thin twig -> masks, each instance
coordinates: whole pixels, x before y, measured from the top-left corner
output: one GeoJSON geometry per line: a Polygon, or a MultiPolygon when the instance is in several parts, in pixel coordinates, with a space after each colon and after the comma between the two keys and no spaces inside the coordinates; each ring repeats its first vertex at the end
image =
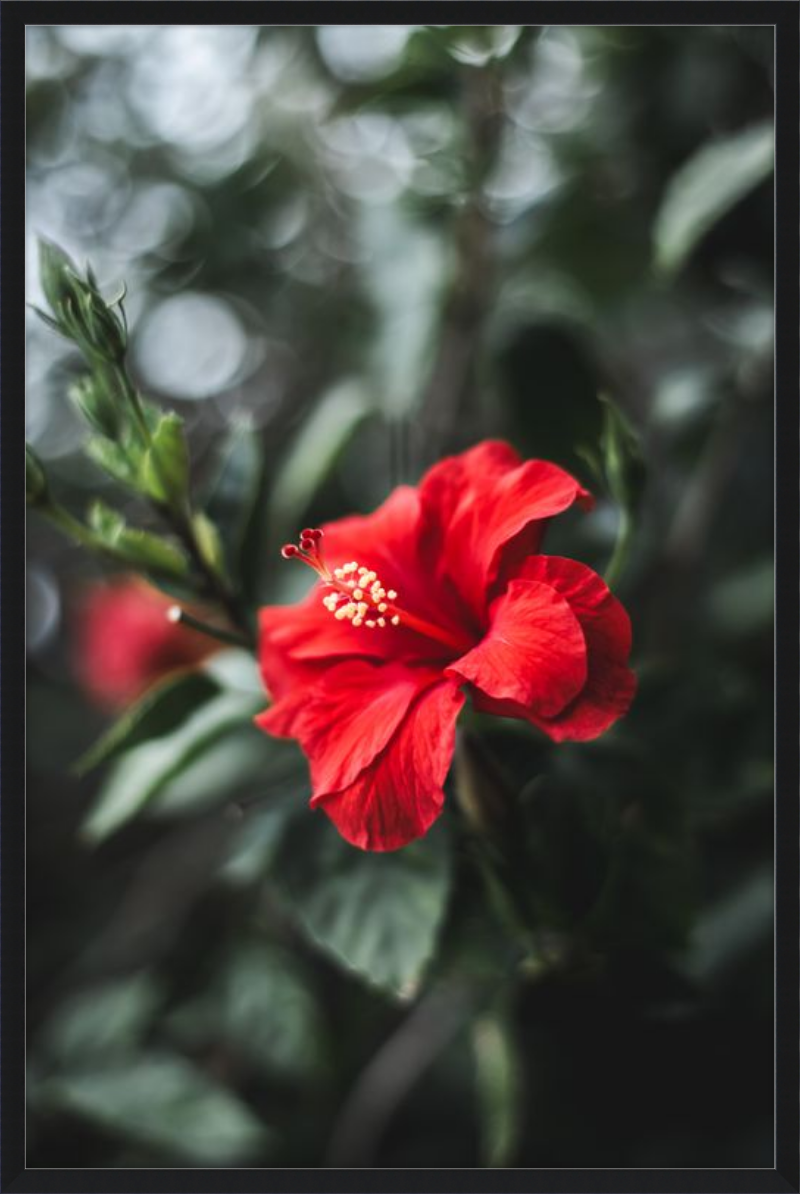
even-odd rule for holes
{"type": "Polygon", "coordinates": [[[178,605],[173,605],[167,611],[167,619],[174,624],[180,624],[221,642],[240,647],[247,648],[251,645],[247,639],[206,623],[190,614],[178,605]]]}
{"type": "Polygon", "coordinates": [[[475,996],[462,989],[440,988],[423,997],[385,1044],[378,1051],[357,1080],[334,1126],[324,1166],[333,1168],[369,1167],[388,1124],[402,1102],[424,1072],[467,1021],[475,1006],[475,996]]]}

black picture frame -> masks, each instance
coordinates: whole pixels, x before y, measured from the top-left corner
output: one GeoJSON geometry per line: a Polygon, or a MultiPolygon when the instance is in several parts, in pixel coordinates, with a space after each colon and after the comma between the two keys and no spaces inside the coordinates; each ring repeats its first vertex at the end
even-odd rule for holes
{"type": "MultiPolygon", "coordinates": [[[[800,1087],[798,1023],[800,980],[798,901],[798,556],[798,281],[800,274],[798,159],[798,4],[791,0],[528,0],[469,4],[474,23],[496,23],[501,15],[514,23],[703,24],[771,25],[775,28],[777,147],[776,198],[776,438],[775,442],[776,630],[776,1163],[774,1169],[390,1170],[273,1169],[63,1170],[25,1168],[24,1152],[25,758],[24,639],[25,502],[23,485],[24,393],[24,27],[75,20],[114,24],[152,18],[152,8],[145,3],[98,2],[69,9],[55,2],[4,0],[0,12],[2,182],[0,216],[2,286],[0,379],[2,386],[0,542],[2,546],[0,753],[2,804],[0,811],[0,877],[2,881],[1,998],[0,1190],[12,1192],[199,1191],[350,1192],[510,1192],[681,1191],[686,1193],[800,1191],[800,1087]]],[[[324,4],[298,0],[284,5],[229,2],[224,11],[229,23],[256,18],[259,23],[308,24],[332,20],[360,24],[365,5],[341,0],[324,4]]],[[[452,0],[430,0],[424,5],[381,0],[383,22],[452,17],[452,0]]],[[[160,4],[157,15],[174,23],[218,23],[219,9],[160,4]]]]}

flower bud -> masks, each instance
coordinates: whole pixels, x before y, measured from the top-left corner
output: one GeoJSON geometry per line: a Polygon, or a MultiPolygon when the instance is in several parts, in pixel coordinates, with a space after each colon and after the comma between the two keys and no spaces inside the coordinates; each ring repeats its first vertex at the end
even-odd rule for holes
{"type": "Polygon", "coordinates": [[[58,246],[46,241],[39,241],[41,284],[60,331],[75,342],[88,357],[100,359],[110,364],[118,364],[127,350],[127,335],[124,322],[103,298],[98,289],[92,272],[88,269],[86,278],[81,276],[73,262],[58,246]]]}
{"type": "Polygon", "coordinates": [[[67,254],[56,245],[45,240],[39,240],[40,281],[49,305],[54,313],[58,314],[60,307],[75,293],[74,285],[78,278],[78,272],[74,264],[67,254]]]}

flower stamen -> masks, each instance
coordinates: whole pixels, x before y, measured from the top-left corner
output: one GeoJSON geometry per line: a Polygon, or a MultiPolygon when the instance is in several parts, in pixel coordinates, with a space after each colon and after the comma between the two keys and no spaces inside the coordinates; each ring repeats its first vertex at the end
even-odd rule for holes
{"type": "Polygon", "coordinates": [[[397,606],[398,592],[393,589],[386,589],[375,571],[353,561],[346,562],[330,571],[324,559],[321,548],[323,533],[318,527],[302,530],[298,544],[285,544],[280,552],[285,559],[297,558],[314,570],[327,590],[321,600],[324,607],[338,621],[350,621],[355,628],[383,629],[402,625],[459,651],[465,650],[465,644],[448,631],[397,606]]]}

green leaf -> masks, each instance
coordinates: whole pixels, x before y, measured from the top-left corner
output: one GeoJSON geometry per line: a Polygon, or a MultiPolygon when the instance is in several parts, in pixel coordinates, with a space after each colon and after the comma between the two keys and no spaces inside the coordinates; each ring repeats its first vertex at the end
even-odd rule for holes
{"type": "Polygon", "coordinates": [[[43,504],[48,494],[48,486],[45,472],[42,464],[32,447],[26,443],[26,501],[32,505],[43,504]]]}
{"type": "Polygon", "coordinates": [[[765,863],[756,868],[734,888],[727,892],[706,910],[695,925],[684,961],[685,971],[694,981],[704,985],[713,985],[722,981],[734,971],[750,953],[770,942],[773,934],[775,907],[774,873],[771,864],[765,863]]]}
{"type": "Polygon", "coordinates": [[[300,1079],[317,1075],[324,1061],[324,1037],[321,1017],[307,981],[293,958],[269,943],[252,941],[240,946],[218,971],[211,991],[176,1011],[169,1019],[169,1027],[182,1047],[201,1048],[221,1038],[244,1058],[266,1072],[300,1079]]]}
{"type": "Polygon", "coordinates": [[[185,577],[189,571],[189,562],[183,551],[163,538],[142,530],[125,528],[117,540],[117,547],[131,564],[147,569],[152,569],[177,578],[185,577]]]}
{"type": "Polygon", "coordinates": [[[772,122],[762,122],[703,146],[679,169],[669,182],[655,221],[654,240],[656,267],[666,273],[673,273],[679,269],[705,234],[730,210],[772,172],[774,163],[774,127],[772,122]]]}
{"type": "Polygon", "coordinates": [[[674,829],[671,833],[660,832],[647,824],[644,810],[634,805],[629,811],[611,851],[601,892],[583,926],[588,937],[606,949],[656,950],[681,948],[685,945],[693,915],[695,899],[692,851],[686,838],[674,829]]]}
{"type": "Polygon", "coordinates": [[[128,454],[122,447],[103,437],[95,436],[88,440],[85,446],[86,453],[101,469],[118,481],[124,484],[129,484],[134,480],[135,474],[128,454]]]}
{"type": "Polygon", "coordinates": [[[296,766],[291,773],[283,777],[277,777],[271,769],[266,772],[265,779],[269,789],[279,789],[269,799],[265,794],[263,803],[245,812],[241,827],[234,838],[229,855],[219,870],[219,877],[231,887],[246,887],[268,873],[277,854],[288,826],[294,819],[307,815],[309,794],[307,769],[303,763],[303,775],[296,766]]]}
{"type": "Polygon", "coordinates": [[[166,540],[149,532],[127,526],[124,516],[98,500],[91,504],[88,513],[88,523],[103,545],[120,558],[137,567],[162,573],[178,579],[186,576],[189,571],[189,562],[182,550],[166,540]]]}
{"type": "Polygon", "coordinates": [[[119,404],[119,399],[108,390],[102,377],[94,376],[84,376],[75,382],[69,389],[68,394],[71,400],[93,428],[102,435],[113,441],[116,437],[123,423],[123,413],[119,404]]]}
{"type": "Polygon", "coordinates": [[[152,435],[152,444],[143,455],[140,470],[140,478],[143,491],[155,500],[167,504],[177,503],[187,495],[189,480],[189,461],[188,450],[183,431],[183,420],[176,414],[171,412],[161,416],[152,435]]]}
{"type": "Polygon", "coordinates": [[[45,1080],[38,1086],[37,1099],[41,1105],[75,1114],[122,1137],[168,1153],[196,1165],[238,1165],[258,1157],[270,1143],[272,1133],[254,1115],[247,1106],[186,1061],[163,1051],[82,1072],[74,1072],[45,1080]]]}
{"type": "Polygon", "coordinates": [[[775,608],[775,564],[771,553],[752,561],[739,570],[720,581],[709,594],[709,605],[711,616],[711,630],[714,635],[735,637],[770,633],[774,622],[775,608]]]}
{"type": "Polygon", "coordinates": [[[369,337],[368,365],[381,410],[390,418],[413,417],[428,384],[442,332],[442,320],[447,301],[448,284],[452,282],[451,247],[439,227],[417,218],[400,204],[360,205],[356,212],[358,241],[365,247],[364,280],[377,317],[375,330],[369,337]]]}
{"type": "Polygon", "coordinates": [[[109,761],[146,740],[159,737],[173,730],[185,720],[187,714],[219,692],[219,687],[214,680],[202,672],[193,671],[177,675],[173,674],[148,690],[142,699],[128,709],[73,766],[74,773],[83,775],[99,765],[109,761]]]}
{"type": "Polygon", "coordinates": [[[291,529],[296,529],[311,500],[360,422],[369,413],[369,407],[362,389],[355,382],[343,382],[323,396],[305,422],[275,477],[272,492],[272,512],[277,528],[286,533],[291,529]]]}
{"type": "Polygon", "coordinates": [[[27,304],[33,312],[51,329],[62,335],[65,335],[59,323],[49,315],[33,303],[27,304]]]}
{"type": "Polygon", "coordinates": [[[596,449],[603,430],[603,408],[598,398],[600,372],[588,333],[578,325],[565,319],[543,318],[527,321],[504,333],[497,349],[494,369],[515,444],[527,455],[554,461],[580,476],[586,473],[582,451],[596,449]],[[558,401],[552,401],[552,394],[558,394],[558,401]]]}
{"type": "Polygon", "coordinates": [[[451,881],[451,861],[447,828],[440,821],[425,838],[393,853],[366,853],[347,844],[324,815],[319,812],[302,819],[288,828],[272,870],[276,880],[300,926],[319,948],[375,986],[398,997],[410,998],[418,989],[426,964],[432,958],[446,907],[451,881]]]}
{"type": "Polygon", "coordinates": [[[89,525],[101,541],[106,545],[112,548],[116,548],[120,537],[126,526],[124,517],[100,500],[95,500],[89,507],[87,519],[89,525]]]}
{"type": "Polygon", "coordinates": [[[202,505],[208,518],[218,529],[222,542],[229,573],[235,580],[244,582],[246,589],[258,571],[258,551],[263,535],[255,533],[265,504],[261,499],[264,475],[264,458],[262,442],[251,424],[242,422],[231,427],[221,451],[218,469],[209,485],[202,505]]]}
{"type": "Polygon", "coordinates": [[[213,570],[219,576],[225,577],[225,556],[221,538],[217,529],[207,516],[202,512],[198,512],[193,516],[192,524],[199,549],[204,560],[213,570]]]}
{"type": "Polygon", "coordinates": [[[221,688],[263,696],[264,687],[257,661],[249,651],[239,648],[228,648],[216,652],[204,661],[202,668],[205,674],[213,679],[221,688]]]}
{"type": "Polygon", "coordinates": [[[482,1166],[489,1168],[506,1168],[512,1163],[522,1124],[523,1101],[522,1074],[518,1056],[519,1050],[513,1035],[513,1028],[509,1015],[501,1009],[482,1014],[473,1024],[472,1039],[476,1065],[476,1090],[480,1113],[482,1166]]]}
{"type": "Polygon", "coordinates": [[[81,1068],[132,1054],[137,1050],[152,1020],[161,998],[160,993],[152,977],[146,973],[140,973],[83,989],[60,1004],[43,1029],[41,1047],[49,1062],[68,1068],[81,1068]]]}
{"type": "Polygon", "coordinates": [[[105,783],[94,806],[82,828],[83,838],[92,843],[100,842],[134,816],[172,780],[222,736],[247,721],[264,706],[264,700],[243,694],[225,693],[203,704],[174,732],[133,748],[121,757],[105,783]]]}
{"type": "Polygon", "coordinates": [[[156,800],[148,804],[148,815],[158,818],[173,819],[177,816],[194,816],[200,811],[220,806],[222,800],[231,816],[236,816],[242,799],[246,805],[250,798],[261,799],[264,791],[266,769],[270,764],[270,749],[267,737],[247,721],[239,727],[232,729],[188,764],[160,790],[156,800]]]}

